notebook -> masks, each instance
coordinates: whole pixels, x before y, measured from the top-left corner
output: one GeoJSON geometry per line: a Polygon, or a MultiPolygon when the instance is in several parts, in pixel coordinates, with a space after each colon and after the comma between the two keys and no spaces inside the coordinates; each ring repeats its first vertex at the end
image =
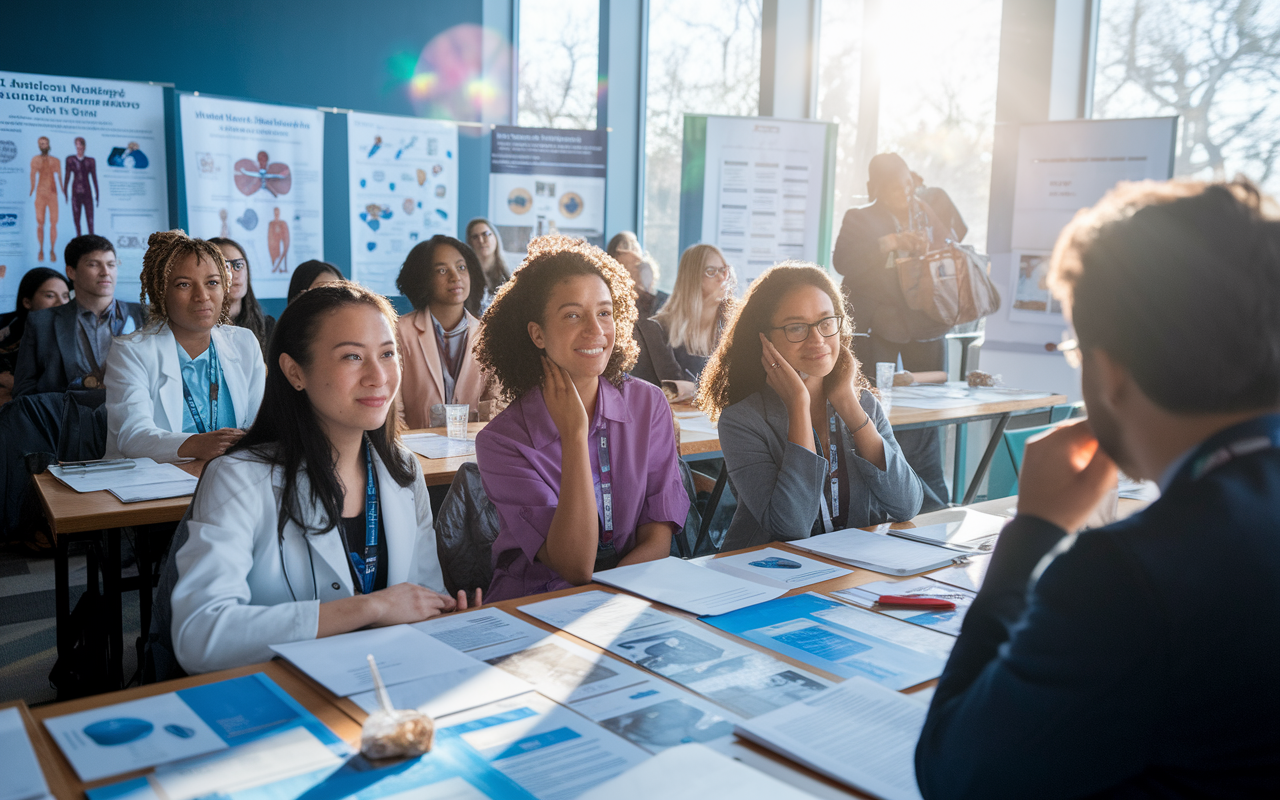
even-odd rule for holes
{"type": "Polygon", "coordinates": [[[852,528],[787,542],[791,545],[843,563],[881,573],[898,576],[912,575],[960,563],[966,556],[949,549],[893,536],[852,528]]]}

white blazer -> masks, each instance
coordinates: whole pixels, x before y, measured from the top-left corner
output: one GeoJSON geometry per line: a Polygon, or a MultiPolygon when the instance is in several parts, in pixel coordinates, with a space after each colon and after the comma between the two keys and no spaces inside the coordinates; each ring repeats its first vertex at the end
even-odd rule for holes
{"type": "MultiPolygon", "coordinates": [[[[178,458],[177,451],[191,434],[183,432],[183,385],[176,340],[166,322],[134,333],[115,338],[108,354],[104,376],[108,422],[106,458],[149,457],[158,462],[173,462],[178,458]]],[[[235,413],[238,427],[247,429],[256,416],[264,391],[266,370],[258,341],[250,330],[234,326],[219,325],[212,328],[211,335],[235,413]]]]}
{"type": "MultiPolygon", "coordinates": [[[[292,522],[286,523],[282,545],[277,534],[279,500],[283,485],[283,470],[243,451],[212,460],[206,467],[192,504],[187,541],[174,555],[178,578],[171,596],[173,652],[182,668],[193,674],[271,660],[270,645],[314,639],[317,635],[320,603],[354,595],[349,562],[336,526],[322,534],[306,535],[292,522]]],[[[375,452],[381,514],[388,547],[388,586],[409,581],[444,594],[444,581],[437,553],[430,501],[417,458],[410,458],[415,476],[410,487],[399,487],[375,452]]],[[[305,470],[297,475],[299,498],[311,496],[305,470]]],[[[316,528],[324,511],[316,507],[307,521],[316,528]]]]}

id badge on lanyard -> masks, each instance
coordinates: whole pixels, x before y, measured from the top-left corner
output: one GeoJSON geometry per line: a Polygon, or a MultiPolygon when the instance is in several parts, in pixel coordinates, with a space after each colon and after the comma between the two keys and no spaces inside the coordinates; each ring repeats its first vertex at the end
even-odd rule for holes
{"type": "Polygon", "coordinates": [[[360,581],[362,594],[370,594],[374,589],[378,569],[379,505],[378,491],[373,466],[373,457],[371,445],[366,440],[366,467],[367,471],[366,486],[365,520],[366,536],[363,559],[356,551],[348,553],[360,581]]]}
{"type": "Polygon", "coordinates": [[[210,424],[206,427],[199,413],[190,390],[185,380],[182,381],[184,398],[198,434],[203,434],[215,429],[217,425],[219,387],[221,382],[221,370],[215,347],[211,338],[208,351],[210,358],[209,367],[210,384],[209,388],[210,408],[210,424]]]}
{"type": "Polygon", "coordinates": [[[612,489],[611,466],[608,437],[606,432],[602,432],[599,442],[598,449],[600,471],[601,511],[603,526],[601,537],[601,544],[612,547],[614,525],[613,520],[612,489]]]}
{"type": "MultiPolygon", "coordinates": [[[[836,415],[828,413],[829,426],[829,440],[828,444],[830,468],[830,507],[820,499],[820,506],[823,520],[824,532],[832,532],[834,528],[834,521],[840,516],[840,497],[839,462],[836,415]]],[[[821,450],[821,443],[815,430],[815,443],[821,450]]]]}

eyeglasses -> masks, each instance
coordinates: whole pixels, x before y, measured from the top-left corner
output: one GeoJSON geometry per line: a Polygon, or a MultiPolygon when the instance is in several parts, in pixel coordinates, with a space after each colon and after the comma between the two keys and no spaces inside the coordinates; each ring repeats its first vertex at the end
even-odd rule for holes
{"type": "Polygon", "coordinates": [[[1078,340],[1074,338],[1069,338],[1055,345],[1052,344],[1046,345],[1046,349],[1055,350],[1063,355],[1069,366],[1074,369],[1079,369],[1082,364],[1082,354],[1078,340]]]}
{"type": "Polygon", "coordinates": [[[783,326],[777,326],[769,330],[782,330],[787,340],[792,343],[800,343],[809,338],[811,329],[816,328],[823,337],[830,337],[840,332],[842,328],[843,316],[830,316],[813,323],[793,323],[783,326]]]}
{"type": "Polygon", "coordinates": [[[713,278],[726,276],[731,272],[731,268],[728,264],[720,267],[709,266],[704,268],[704,276],[708,278],[713,278]]]}
{"type": "Polygon", "coordinates": [[[471,241],[484,241],[493,235],[492,231],[487,230],[480,231],[470,234],[468,238],[471,241]]]}
{"type": "Polygon", "coordinates": [[[239,272],[248,268],[247,260],[243,258],[237,259],[228,259],[226,263],[230,271],[239,272]]]}

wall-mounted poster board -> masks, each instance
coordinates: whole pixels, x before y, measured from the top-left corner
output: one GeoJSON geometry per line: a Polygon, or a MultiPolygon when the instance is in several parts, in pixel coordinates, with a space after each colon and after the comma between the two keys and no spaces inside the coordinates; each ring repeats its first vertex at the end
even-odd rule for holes
{"type": "Polygon", "coordinates": [[[179,98],[184,183],[188,232],[197,238],[228,237],[242,244],[250,264],[253,290],[258,298],[285,298],[293,268],[310,259],[323,260],[323,186],[324,114],[313,108],[272,105],[184,93],[179,98]]]}
{"type": "Polygon", "coordinates": [[[119,263],[116,296],[136,302],[140,288],[138,276],[149,233],[170,227],[163,87],[142,83],[31,74],[0,71],[0,264],[6,267],[0,286],[0,311],[13,309],[21,276],[40,265],[63,273],[63,248],[74,236],[93,233],[107,238],[114,245],[119,263]]]}
{"type": "Polygon", "coordinates": [[[680,250],[701,242],[717,245],[745,284],[777,262],[792,258],[828,265],[830,261],[836,127],[835,123],[754,117],[685,115],[684,126],[680,223],[680,250]]]}
{"type": "Polygon", "coordinates": [[[1046,350],[1044,345],[1062,340],[1067,326],[1062,311],[1043,283],[1057,235],[1080,209],[1092,206],[1120,181],[1171,179],[1176,143],[1177,117],[1118,120],[1073,120],[997,127],[988,246],[992,261],[991,276],[1006,298],[1001,310],[985,320],[986,339],[981,358],[983,371],[1005,374],[1022,388],[1060,391],[1076,397],[1078,380],[1059,355],[1046,350]]]}
{"type": "Polygon", "coordinates": [[[603,130],[572,130],[495,126],[492,131],[489,198],[490,220],[498,229],[505,252],[511,254],[515,263],[522,259],[532,237],[555,232],[583,239],[604,248],[604,213],[606,174],[607,132],[603,130]]]}
{"type": "Polygon", "coordinates": [[[458,125],[445,121],[354,112],[347,114],[352,279],[381,294],[392,296],[399,294],[395,282],[409,249],[437,234],[457,237],[458,151],[458,125]]]}

